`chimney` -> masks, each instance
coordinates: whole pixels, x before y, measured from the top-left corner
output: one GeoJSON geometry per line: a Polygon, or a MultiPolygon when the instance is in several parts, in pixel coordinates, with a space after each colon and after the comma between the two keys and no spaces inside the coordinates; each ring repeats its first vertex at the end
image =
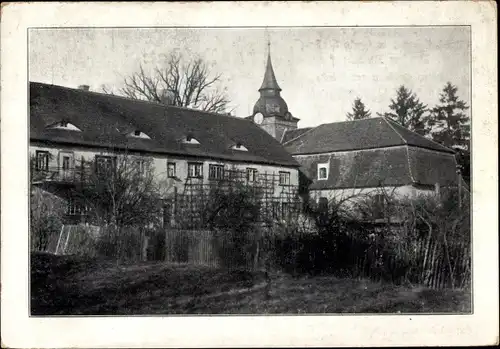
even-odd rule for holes
{"type": "Polygon", "coordinates": [[[78,89],[86,91],[89,91],[90,86],[88,85],[80,85],[79,84],[78,89]]]}

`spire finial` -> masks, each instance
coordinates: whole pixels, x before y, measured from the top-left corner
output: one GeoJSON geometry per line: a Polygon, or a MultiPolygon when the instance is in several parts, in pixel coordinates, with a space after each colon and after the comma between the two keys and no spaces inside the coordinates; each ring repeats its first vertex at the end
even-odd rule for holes
{"type": "Polygon", "coordinates": [[[267,41],[268,56],[269,54],[270,56],[270,48],[271,44],[270,39],[270,34],[268,29],[267,26],[265,30],[265,34],[267,41]]]}

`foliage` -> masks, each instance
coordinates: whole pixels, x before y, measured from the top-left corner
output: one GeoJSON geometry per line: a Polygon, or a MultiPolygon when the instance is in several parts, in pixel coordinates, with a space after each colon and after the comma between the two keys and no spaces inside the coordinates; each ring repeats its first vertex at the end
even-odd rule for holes
{"type": "Polygon", "coordinates": [[[426,125],[427,119],[426,113],[427,111],[427,105],[424,105],[412,91],[402,85],[397,90],[396,100],[391,99],[391,103],[389,106],[390,112],[380,113],[376,113],[380,116],[389,117],[404,127],[419,134],[425,136],[430,132],[426,125]]]}
{"type": "Polygon", "coordinates": [[[459,98],[457,94],[458,88],[448,81],[440,94],[439,100],[439,104],[431,109],[431,116],[429,119],[429,124],[432,128],[432,137],[436,142],[440,143],[449,148],[454,148],[469,149],[470,135],[470,119],[465,113],[469,108],[464,101],[459,98]]]}
{"type": "Polygon", "coordinates": [[[457,92],[459,89],[448,81],[440,94],[439,100],[439,104],[432,108],[428,123],[431,130],[432,139],[437,142],[456,151],[456,159],[460,170],[466,183],[470,185],[470,117],[465,113],[469,108],[464,101],[459,98],[457,92]]]}
{"type": "Polygon", "coordinates": [[[331,200],[327,208],[313,202],[308,205],[306,212],[314,220],[316,228],[313,233],[288,236],[276,242],[276,252],[277,263],[286,271],[293,274],[319,274],[328,273],[343,277],[369,277],[394,283],[407,283],[430,284],[438,260],[444,267],[449,287],[462,287],[467,284],[467,275],[460,275],[459,270],[464,260],[468,258],[463,251],[470,243],[469,203],[465,192],[460,205],[455,188],[442,189],[440,198],[431,194],[414,198],[398,197],[392,192],[380,188],[374,194],[383,195],[385,204],[380,208],[380,200],[375,200],[373,195],[360,195],[349,201],[344,198],[331,200]]]}
{"type": "Polygon", "coordinates": [[[208,198],[203,214],[206,227],[244,232],[251,230],[256,222],[260,221],[261,199],[262,193],[256,188],[245,185],[236,181],[227,183],[221,182],[209,187],[208,198]]]}
{"type": "Polygon", "coordinates": [[[457,148],[456,150],[455,148],[456,154],[456,159],[458,167],[463,179],[467,185],[469,187],[470,187],[471,179],[470,165],[471,159],[471,154],[470,150],[457,148]]]}
{"type": "Polygon", "coordinates": [[[357,120],[369,118],[371,117],[371,113],[369,110],[365,109],[365,105],[364,104],[359,97],[354,100],[352,113],[346,113],[347,120],[351,121],[353,120],[357,120]]]}
{"type": "MultiPolygon", "coordinates": [[[[210,68],[204,60],[197,58],[187,62],[181,55],[173,53],[164,57],[164,62],[151,72],[146,71],[141,63],[138,71],[129,76],[124,78],[123,86],[118,93],[130,98],[147,100],[169,105],[198,109],[206,111],[223,113],[228,111],[229,100],[225,91],[221,90],[218,86],[221,80],[221,74],[211,75],[210,68]]],[[[103,86],[103,90],[106,94],[111,92],[109,88],[103,86]]]]}
{"type": "Polygon", "coordinates": [[[238,182],[224,183],[220,183],[211,187],[208,194],[209,200],[206,204],[203,214],[204,225],[216,231],[215,240],[216,249],[220,259],[224,265],[238,266],[243,267],[248,266],[252,258],[256,252],[258,242],[261,236],[258,224],[260,220],[261,200],[261,193],[256,189],[238,182]]]}

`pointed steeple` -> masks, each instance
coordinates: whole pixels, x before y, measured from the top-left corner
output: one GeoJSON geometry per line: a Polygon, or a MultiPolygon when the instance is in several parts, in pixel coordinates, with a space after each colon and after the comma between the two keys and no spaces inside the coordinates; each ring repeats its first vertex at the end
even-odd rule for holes
{"type": "Polygon", "coordinates": [[[268,42],[268,55],[266,69],[264,77],[263,82],[259,90],[259,91],[264,90],[274,90],[278,92],[282,91],[277,82],[273,68],[271,59],[270,42],[269,40],[268,42]]]}

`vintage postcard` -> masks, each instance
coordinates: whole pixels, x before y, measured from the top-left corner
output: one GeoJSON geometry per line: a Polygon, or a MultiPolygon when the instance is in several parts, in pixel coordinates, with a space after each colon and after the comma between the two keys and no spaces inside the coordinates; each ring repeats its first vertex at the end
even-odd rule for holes
{"type": "Polygon", "coordinates": [[[104,347],[485,345],[498,343],[497,108],[496,6],[492,1],[465,2],[151,3],[6,4],[2,8],[2,345],[8,347],[104,347]]]}

